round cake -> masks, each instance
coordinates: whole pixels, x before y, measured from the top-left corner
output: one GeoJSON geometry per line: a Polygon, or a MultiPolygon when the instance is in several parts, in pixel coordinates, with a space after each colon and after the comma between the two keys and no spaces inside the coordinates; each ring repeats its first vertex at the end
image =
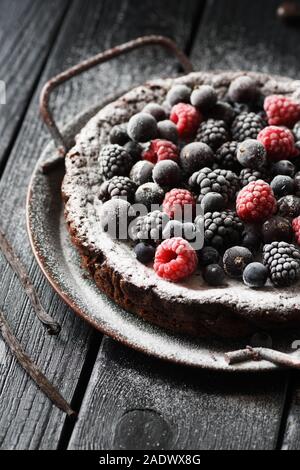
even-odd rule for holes
{"type": "Polygon", "coordinates": [[[292,328],[300,325],[299,287],[300,263],[297,243],[300,239],[300,224],[295,206],[298,198],[295,188],[300,159],[298,147],[297,124],[300,120],[299,99],[300,81],[257,73],[228,72],[212,73],[195,72],[179,78],[154,80],[136,88],[105,107],[92,118],[77,136],[75,145],[66,155],[66,171],[62,187],[67,225],[72,241],[79,251],[84,269],[88,270],[98,287],[117,304],[147,321],[172,331],[195,336],[218,337],[240,337],[262,330],[292,328]],[[191,197],[205,211],[201,217],[205,245],[218,251],[221,259],[212,261],[213,266],[203,262],[203,247],[185,256],[180,276],[173,268],[179,259],[172,260],[172,269],[163,264],[166,251],[177,242],[182,254],[189,242],[179,237],[167,236],[154,243],[145,244],[142,237],[135,241],[117,240],[106,231],[102,220],[104,204],[124,194],[136,202],[140,201],[141,185],[157,185],[162,180],[163,212],[172,220],[172,201],[191,197]],[[227,241],[210,235],[229,219],[239,237],[226,246],[227,241]],[[205,145],[206,164],[191,163],[187,147],[195,142],[205,145]],[[176,162],[166,166],[173,183],[163,184],[165,168],[155,168],[163,159],[176,162]],[[143,171],[148,172],[146,183],[139,185],[137,160],[147,162],[143,171]],[[143,127],[133,121],[142,113],[147,124],[144,138],[143,127]],[[258,226],[260,248],[251,244],[251,237],[258,226]],[[152,129],[153,117],[167,126],[159,125],[160,135],[152,129]],[[140,255],[136,246],[138,241],[143,249],[140,255]],[[172,134],[176,126],[179,142],[172,134]],[[212,88],[217,95],[216,101],[211,93],[212,88]],[[209,191],[203,182],[210,181],[209,191]],[[168,141],[162,148],[160,140],[168,141]],[[154,265],[150,258],[153,251],[154,265]],[[137,169],[132,176],[134,164],[137,169]]]}

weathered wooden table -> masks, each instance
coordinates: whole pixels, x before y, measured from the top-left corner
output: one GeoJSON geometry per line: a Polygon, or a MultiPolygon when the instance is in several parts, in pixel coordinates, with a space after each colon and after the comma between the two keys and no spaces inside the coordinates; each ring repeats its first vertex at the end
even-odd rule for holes
{"type": "MultiPolygon", "coordinates": [[[[73,314],[52,290],[38,268],[31,251],[26,231],[25,216],[25,195],[32,170],[49,136],[38,115],[38,97],[41,86],[48,78],[85,58],[107,48],[143,34],[155,33],[170,36],[188,53],[196,69],[245,69],[284,74],[296,78],[299,70],[300,27],[287,26],[276,18],[277,1],[201,0],[160,1],[116,0],[46,0],[0,0],[0,79],[6,82],[7,105],[0,105],[0,196],[1,226],[31,274],[44,306],[63,325],[59,337],[50,337],[38,322],[18,281],[1,254],[0,259],[1,280],[0,306],[26,350],[80,414],[75,425],[43,395],[15,361],[0,339],[0,448],[8,449],[300,449],[300,376],[289,372],[254,376],[249,375],[235,376],[186,369],[162,362],[132,351],[97,333],[73,314]]],[[[54,101],[55,111],[61,123],[68,121],[77,113],[111,93],[144,81],[155,75],[172,75],[175,64],[154,47],[103,65],[70,82],[60,90],[54,101]]]]}

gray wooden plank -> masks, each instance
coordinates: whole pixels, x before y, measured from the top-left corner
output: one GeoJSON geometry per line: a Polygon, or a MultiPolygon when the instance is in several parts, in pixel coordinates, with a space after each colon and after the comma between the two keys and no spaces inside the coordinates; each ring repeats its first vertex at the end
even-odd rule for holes
{"type": "MultiPolygon", "coordinates": [[[[30,307],[17,282],[1,256],[0,261],[1,283],[0,294],[0,305],[28,353],[36,360],[46,374],[58,387],[67,400],[71,400],[89,347],[90,329],[69,310],[51,290],[41,274],[33,258],[26,234],[25,221],[25,194],[34,165],[49,137],[38,116],[38,91],[30,105],[24,122],[5,169],[0,185],[0,212],[3,229],[30,272],[39,291],[44,306],[62,325],[61,335],[57,338],[49,338],[34,317],[30,307]]],[[[103,1],[91,0],[87,3],[78,0],[73,2],[41,79],[39,88],[50,76],[103,49],[142,34],[150,33],[165,33],[184,44],[188,37],[197,2],[193,0],[178,2],[156,0],[150,3],[136,1],[103,1]]],[[[0,447],[4,449],[56,449],[65,418],[36,388],[5,349],[0,378],[0,447]]],[[[150,77],[152,70],[158,74],[174,71],[174,61],[165,60],[165,54],[151,49],[131,55],[132,58],[113,62],[72,81],[59,91],[54,99],[54,107],[62,123],[70,120],[75,114],[104,97],[109,92],[130,86],[133,81],[142,81],[150,77]]]]}
{"type": "Polygon", "coordinates": [[[236,376],[188,369],[159,361],[123,347],[105,338],[97,359],[89,386],[70,443],[69,449],[130,450],[135,449],[201,450],[206,449],[272,449],[277,441],[273,430],[278,426],[280,421],[279,410],[283,386],[282,375],[276,376],[265,375],[260,377],[242,374],[236,376]]]}
{"type": "Polygon", "coordinates": [[[299,374],[293,374],[291,380],[290,387],[289,400],[286,407],[286,421],[282,427],[282,442],[280,442],[282,450],[300,450],[300,428],[299,424],[300,418],[300,379],[299,374]]]}
{"type": "Polygon", "coordinates": [[[38,77],[48,53],[58,28],[64,15],[65,10],[68,4],[68,0],[51,0],[47,2],[47,8],[38,0],[0,0],[0,45],[0,61],[1,65],[0,80],[4,82],[6,87],[6,104],[0,104],[0,167],[2,167],[13,138],[19,126],[38,77]]]}

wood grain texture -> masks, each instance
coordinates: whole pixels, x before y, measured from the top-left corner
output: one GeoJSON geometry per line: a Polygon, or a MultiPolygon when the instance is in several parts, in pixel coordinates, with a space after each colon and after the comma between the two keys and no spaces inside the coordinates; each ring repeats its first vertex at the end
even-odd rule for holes
{"type": "Polygon", "coordinates": [[[237,70],[241,69],[286,75],[297,79],[299,75],[298,59],[300,46],[299,41],[299,28],[288,25],[278,18],[276,12],[278,5],[282,3],[282,0],[254,1],[226,0],[226,2],[221,2],[217,0],[208,0],[202,22],[194,41],[192,50],[191,59],[197,69],[228,69],[237,70]]]}
{"type": "MultiPolygon", "coordinates": [[[[38,116],[38,90],[30,105],[26,117],[12,151],[0,184],[0,212],[3,229],[30,273],[39,292],[42,303],[52,316],[62,324],[62,330],[58,338],[47,336],[33,314],[27,299],[4,259],[0,257],[1,286],[0,291],[0,308],[4,311],[16,334],[29,355],[34,359],[67,400],[72,399],[89,345],[91,330],[68,309],[53,292],[41,274],[33,258],[27,237],[25,222],[25,199],[27,187],[34,165],[49,137],[38,116]]],[[[179,2],[167,1],[141,2],[137,0],[128,2],[90,0],[87,4],[79,0],[72,3],[39,84],[39,89],[46,79],[96,52],[142,34],[150,33],[164,33],[184,44],[188,37],[198,2],[192,0],[179,2]]],[[[64,422],[64,415],[53,406],[28,378],[7,350],[1,355],[0,380],[0,448],[5,449],[56,449],[64,422]]],[[[134,81],[143,81],[151,76],[150,69],[158,74],[171,73],[174,69],[174,61],[165,61],[165,55],[156,48],[134,54],[128,58],[113,63],[92,71],[70,82],[55,95],[53,105],[61,123],[68,121],[78,112],[99,100],[108,93],[131,86],[134,81]]]]}
{"type": "Polygon", "coordinates": [[[6,84],[6,104],[0,104],[0,169],[3,165],[12,141],[22,120],[24,112],[32,95],[35,85],[63,16],[69,0],[53,0],[47,1],[47,8],[38,0],[0,0],[0,45],[0,61],[1,65],[0,78],[6,84]]]}
{"type": "Polygon", "coordinates": [[[274,429],[278,428],[280,421],[279,409],[281,402],[283,378],[282,374],[274,376],[268,375],[257,377],[242,374],[236,376],[183,368],[153,359],[120,346],[108,339],[104,339],[70,444],[69,449],[173,449],[177,450],[204,449],[272,449],[277,441],[274,429]]]}
{"type": "Polygon", "coordinates": [[[299,424],[300,418],[300,379],[299,374],[293,373],[290,379],[290,389],[289,397],[290,399],[286,405],[286,421],[282,427],[282,441],[281,446],[282,450],[300,450],[300,428],[299,424]]]}

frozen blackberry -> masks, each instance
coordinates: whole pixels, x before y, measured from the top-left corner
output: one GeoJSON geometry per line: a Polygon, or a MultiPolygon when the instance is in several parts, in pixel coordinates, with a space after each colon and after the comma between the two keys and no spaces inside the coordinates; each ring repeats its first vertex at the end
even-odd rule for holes
{"type": "Polygon", "coordinates": [[[155,165],[153,171],[152,175],[154,182],[163,187],[172,188],[176,186],[179,182],[181,177],[181,172],[180,168],[177,163],[171,160],[162,160],[155,165]]]}
{"type": "Polygon", "coordinates": [[[135,194],[135,202],[139,204],[143,204],[150,211],[152,205],[160,205],[162,202],[165,194],[163,189],[155,183],[150,182],[141,185],[137,190],[135,194]]]}
{"type": "Polygon", "coordinates": [[[245,168],[260,169],[264,167],[266,163],[267,158],[266,151],[264,147],[261,143],[254,139],[246,139],[246,140],[238,144],[237,153],[237,159],[240,164],[245,168]]]}
{"type": "Polygon", "coordinates": [[[262,235],[264,243],[270,243],[274,241],[281,241],[290,242],[292,241],[293,233],[291,223],[288,219],[281,216],[274,216],[269,219],[265,221],[262,227],[262,235]]]}
{"type": "Polygon", "coordinates": [[[263,263],[267,266],[272,283],[276,286],[284,287],[289,286],[294,283],[299,279],[300,271],[300,253],[296,246],[283,241],[275,241],[270,244],[265,245],[263,251],[263,263]]]}
{"type": "Polygon", "coordinates": [[[134,248],[134,250],[137,260],[144,264],[148,264],[149,262],[153,261],[155,254],[155,249],[152,245],[144,243],[145,242],[139,242],[134,248]]]}
{"type": "Polygon", "coordinates": [[[141,112],[136,114],[131,117],[128,123],[127,130],[129,137],[133,140],[137,142],[141,142],[141,143],[149,141],[156,138],[158,133],[157,123],[154,117],[150,114],[141,112]]]}
{"type": "Polygon", "coordinates": [[[212,150],[207,144],[200,142],[194,142],[184,146],[180,153],[180,164],[185,174],[188,176],[192,175],[194,172],[204,167],[210,166],[214,161],[214,155],[212,150]]]}
{"type": "Polygon", "coordinates": [[[140,159],[143,148],[142,149],[141,145],[136,142],[132,141],[128,141],[124,146],[125,150],[129,153],[132,158],[133,161],[137,161],[140,159]]]}
{"type": "Polygon", "coordinates": [[[279,198],[285,196],[289,194],[293,194],[295,188],[294,179],[289,176],[282,175],[278,175],[273,178],[273,179],[270,184],[271,187],[276,197],[279,198]]]}
{"type": "Polygon", "coordinates": [[[240,182],[240,186],[243,187],[247,185],[251,182],[259,180],[263,180],[267,182],[269,178],[266,175],[264,171],[255,170],[255,169],[246,168],[242,170],[241,171],[239,176],[240,182]]]}
{"type": "Polygon", "coordinates": [[[236,174],[229,170],[219,169],[213,170],[207,167],[205,167],[192,175],[189,179],[189,185],[192,190],[198,195],[198,202],[202,203],[201,202],[205,195],[211,192],[216,192],[221,194],[224,198],[225,204],[234,197],[239,188],[239,180],[236,174]]]}
{"type": "Polygon", "coordinates": [[[120,125],[116,125],[111,129],[110,134],[110,143],[113,144],[117,144],[121,146],[125,144],[130,140],[128,135],[127,132],[127,128],[126,124],[122,124],[120,125]]]}
{"type": "Polygon", "coordinates": [[[237,160],[237,152],[238,142],[234,141],[230,141],[232,142],[227,142],[222,145],[217,151],[215,155],[215,158],[218,165],[221,168],[229,170],[236,172],[240,171],[241,167],[240,163],[237,160]]]}
{"type": "Polygon", "coordinates": [[[210,246],[204,246],[203,249],[198,252],[198,258],[200,266],[204,266],[203,267],[207,266],[211,264],[216,264],[218,263],[220,259],[220,255],[218,251],[214,248],[210,246]]]}
{"type": "Polygon", "coordinates": [[[191,90],[188,86],[180,84],[172,86],[172,87],[167,94],[167,101],[173,106],[178,103],[189,103],[190,101],[191,90]]]}
{"type": "Polygon", "coordinates": [[[205,281],[208,285],[215,286],[219,286],[224,284],[225,280],[225,274],[223,268],[218,264],[211,264],[207,266],[206,266],[203,271],[203,277],[205,281]]]}
{"type": "Polygon", "coordinates": [[[204,143],[208,145],[215,151],[223,144],[229,140],[229,136],[226,124],[223,120],[208,119],[208,120],[201,123],[197,131],[195,140],[204,143]]]}
{"type": "Polygon", "coordinates": [[[178,140],[178,133],[176,124],[175,124],[170,120],[166,119],[157,123],[158,129],[158,136],[162,139],[164,139],[173,142],[173,143],[177,144],[178,140]]]}
{"type": "Polygon", "coordinates": [[[296,170],[295,166],[291,161],[287,160],[280,160],[273,164],[271,168],[272,173],[274,176],[279,175],[284,175],[292,177],[294,177],[296,170]]]}
{"type": "Polygon", "coordinates": [[[287,217],[292,219],[298,217],[300,214],[300,198],[296,196],[292,195],[288,195],[279,199],[277,203],[278,210],[278,214],[284,217],[287,217]]]}
{"type": "Polygon", "coordinates": [[[265,121],[257,114],[253,112],[248,113],[244,112],[237,116],[234,120],[232,124],[231,130],[233,139],[239,142],[241,142],[247,139],[256,139],[258,134],[266,125],[265,121]]]}
{"type": "Polygon", "coordinates": [[[190,100],[191,104],[196,107],[200,109],[201,112],[204,112],[212,108],[217,102],[217,94],[214,88],[209,85],[202,85],[198,88],[194,89],[191,95],[190,100]]]}
{"type": "Polygon", "coordinates": [[[215,106],[212,107],[206,114],[206,118],[211,118],[217,120],[222,120],[226,122],[226,124],[230,125],[234,119],[236,115],[235,111],[234,110],[230,104],[224,101],[218,101],[215,106]]]}
{"type": "Polygon", "coordinates": [[[233,80],[230,85],[228,90],[228,94],[229,98],[233,101],[239,102],[246,103],[252,102],[256,100],[259,93],[257,85],[255,81],[251,77],[247,76],[240,76],[233,80]]]}
{"type": "Polygon", "coordinates": [[[145,183],[152,182],[152,173],[154,166],[154,164],[146,160],[141,160],[136,163],[135,163],[131,169],[130,173],[130,177],[132,181],[133,181],[139,186],[145,183]]]}
{"type": "MultiPolygon", "coordinates": [[[[205,244],[208,246],[212,246],[218,250],[222,250],[229,246],[239,243],[241,238],[241,234],[243,230],[243,224],[234,211],[227,211],[208,213],[204,214],[204,234],[205,244]]],[[[196,217],[195,222],[196,224],[197,222],[196,217]]]]}
{"type": "Polygon", "coordinates": [[[243,275],[243,280],[245,284],[249,287],[254,288],[259,288],[264,286],[265,285],[268,278],[268,269],[261,263],[257,262],[253,262],[249,264],[248,264],[244,270],[243,275]]]}
{"type": "Polygon", "coordinates": [[[223,197],[220,193],[213,192],[209,192],[211,193],[207,193],[202,199],[201,202],[201,206],[203,210],[203,213],[210,212],[221,211],[226,208],[225,207],[225,201],[223,197]]]}
{"type": "Polygon", "coordinates": [[[149,103],[144,107],[143,112],[143,113],[147,113],[152,115],[156,120],[157,121],[161,121],[166,119],[166,113],[164,107],[156,103],[149,103]]]}
{"type": "Polygon", "coordinates": [[[246,266],[253,261],[253,256],[250,250],[244,247],[240,246],[233,246],[225,251],[223,258],[223,264],[225,272],[231,277],[235,278],[239,278],[241,277],[246,266]]]}
{"type": "Polygon", "coordinates": [[[165,227],[169,220],[167,214],[158,210],[154,210],[156,211],[151,212],[144,216],[138,217],[132,227],[132,236],[134,240],[138,241],[142,241],[150,243],[159,243],[163,238],[163,231],[165,227]]]}
{"type": "Polygon", "coordinates": [[[137,187],[136,183],[127,177],[121,176],[115,176],[109,180],[104,181],[100,187],[99,198],[101,200],[104,202],[110,199],[117,198],[121,198],[126,199],[130,202],[133,202],[135,193],[137,187]]]}
{"type": "Polygon", "coordinates": [[[101,149],[99,157],[100,171],[104,179],[110,179],[114,176],[127,176],[133,164],[133,160],[131,156],[124,148],[117,144],[108,144],[101,149]]]}

